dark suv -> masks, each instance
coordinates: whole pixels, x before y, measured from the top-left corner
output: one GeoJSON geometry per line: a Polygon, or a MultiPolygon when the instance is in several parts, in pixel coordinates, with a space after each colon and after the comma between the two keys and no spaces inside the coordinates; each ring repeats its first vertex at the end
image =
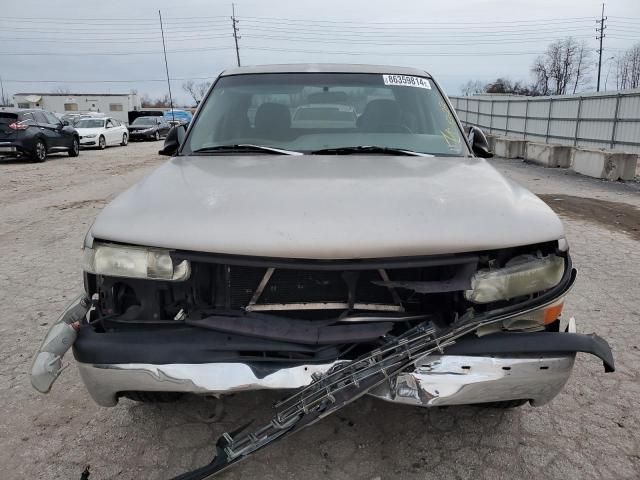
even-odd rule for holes
{"type": "Polygon", "coordinates": [[[26,157],[38,162],[44,162],[49,153],[66,152],[72,157],[79,156],[79,137],[77,131],[66,122],[60,120],[50,112],[37,109],[10,109],[0,110],[0,156],[26,157]]]}

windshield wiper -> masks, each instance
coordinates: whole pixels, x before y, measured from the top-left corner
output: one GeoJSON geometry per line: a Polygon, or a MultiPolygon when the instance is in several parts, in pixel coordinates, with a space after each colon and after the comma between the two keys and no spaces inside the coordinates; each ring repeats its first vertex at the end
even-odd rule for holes
{"type": "Polygon", "coordinates": [[[366,153],[375,153],[395,155],[417,156],[424,157],[433,157],[433,155],[404,149],[379,146],[344,146],[346,147],[329,148],[312,151],[311,154],[322,155],[342,155],[366,153]]]}
{"type": "Polygon", "coordinates": [[[289,155],[303,155],[302,152],[288,150],[272,147],[250,144],[230,144],[228,145],[219,145],[200,148],[193,151],[192,154],[214,152],[218,152],[222,153],[227,152],[233,153],[234,152],[258,152],[274,154],[289,155]]]}

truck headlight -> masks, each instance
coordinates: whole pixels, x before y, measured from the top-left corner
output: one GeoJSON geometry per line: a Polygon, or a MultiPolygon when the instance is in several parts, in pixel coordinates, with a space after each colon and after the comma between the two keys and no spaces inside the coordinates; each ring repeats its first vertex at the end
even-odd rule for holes
{"type": "Polygon", "coordinates": [[[93,248],[84,247],[84,270],[91,273],[109,276],[171,281],[182,281],[189,278],[191,269],[189,261],[185,260],[175,265],[168,251],[162,249],[100,244],[94,244],[93,248]]]}
{"type": "Polygon", "coordinates": [[[465,299],[475,303],[488,303],[501,300],[505,300],[538,292],[548,289],[558,284],[562,278],[564,271],[564,259],[555,255],[549,255],[540,259],[532,256],[520,256],[513,259],[503,268],[479,270],[472,278],[471,283],[472,289],[465,291],[465,299]]]}

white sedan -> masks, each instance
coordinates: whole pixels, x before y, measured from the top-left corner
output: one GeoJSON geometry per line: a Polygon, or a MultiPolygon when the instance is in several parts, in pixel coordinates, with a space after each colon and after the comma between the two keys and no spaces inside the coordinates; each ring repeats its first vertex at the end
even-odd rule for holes
{"type": "Polygon", "coordinates": [[[129,138],[129,132],[127,126],[118,120],[108,117],[103,118],[87,118],[81,119],[76,122],[75,127],[79,135],[81,147],[96,147],[103,149],[111,145],[118,145],[127,146],[129,138]]]}

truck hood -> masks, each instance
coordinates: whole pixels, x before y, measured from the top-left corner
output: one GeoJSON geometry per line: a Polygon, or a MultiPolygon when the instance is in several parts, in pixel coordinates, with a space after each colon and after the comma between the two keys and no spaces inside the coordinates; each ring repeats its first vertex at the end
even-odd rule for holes
{"type": "Polygon", "coordinates": [[[448,157],[417,157],[378,155],[317,156],[199,156],[174,158],[112,201],[98,216],[90,233],[93,238],[124,243],[213,253],[309,259],[346,259],[414,256],[466,252],[517,246],[559,239],[564,236],[562,224],[550,208],[531,192],[505,178],[483,159],[448,157]]]}

